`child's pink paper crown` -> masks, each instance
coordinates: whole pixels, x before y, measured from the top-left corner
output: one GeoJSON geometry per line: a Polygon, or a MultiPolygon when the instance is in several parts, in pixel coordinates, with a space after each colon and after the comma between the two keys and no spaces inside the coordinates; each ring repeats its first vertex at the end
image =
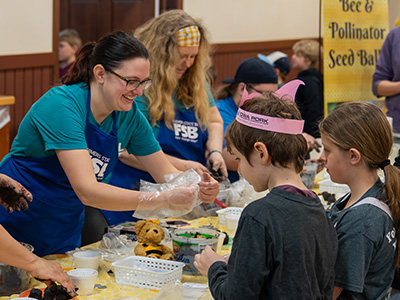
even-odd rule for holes
{"type": "MultiPolygon", "coordinates": [[[[249,94],[246,89],[244,89],[238,111],[236,116],[236,120],[240,123],[247,126],[263,130],[294,135],[303,133],[304,120],[290,119],[280,118],[267,116],[246,111],[241,108],[241,107],[245,101],[261,95],[261,94],[256,92],[249,94]]],[[[273,94],[282,99],[285,96],[289,96],[288,99],[294,101],[296,92],[300,84],[304,85],[304,82],[300,80],[294,80],[287,83],[273,94]]]]}

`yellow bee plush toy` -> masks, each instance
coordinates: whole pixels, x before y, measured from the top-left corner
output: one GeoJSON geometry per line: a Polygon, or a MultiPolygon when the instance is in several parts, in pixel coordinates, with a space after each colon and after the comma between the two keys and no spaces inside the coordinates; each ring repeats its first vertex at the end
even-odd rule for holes
{"type": "Polygon", "coordinates": [[[158,220],[140,220],[135,224],[135,228],[137,239],[139,244],[135,248],[135,254],[138,256],[143,256],[153,258],[168,260],[173,260],[173,253],[172,249],[160,243],[165,237],[165,233],[163,228],[159,224],[158,220]]]}

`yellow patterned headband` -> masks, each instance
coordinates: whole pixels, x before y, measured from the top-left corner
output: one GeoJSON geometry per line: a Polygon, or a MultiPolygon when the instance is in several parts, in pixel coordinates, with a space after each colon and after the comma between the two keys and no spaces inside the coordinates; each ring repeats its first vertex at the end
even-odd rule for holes
{"type": "Polygon", "coordinates": [[[191,26],[180,29],[177,33],[178,41],[178,46],[189,46],[187,47],[199,46],[200,40],[200,32],[197,26],[191,26]]]}

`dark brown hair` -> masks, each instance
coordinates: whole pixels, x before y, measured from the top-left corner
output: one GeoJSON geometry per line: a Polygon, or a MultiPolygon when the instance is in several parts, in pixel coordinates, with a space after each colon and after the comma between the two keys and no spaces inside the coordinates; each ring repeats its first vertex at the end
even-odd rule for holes
{"type": "Polygon", "coordinates": [[[146,48],[138,39],[127,33],[120,31],[115,31],[104,36],[97,43],[93,42],[90,42],[84,45],[77,54],[76,60],[68,72],[62,79],[62,83],[70,85],[83,82],[89,85],[93,76],[93,67],[100,64],[108,71],[118,68],[123,61],[135,58],[142,58],[149,59],[149,54],[146,48]]]}
{"type": "MultiPolygon", "coordinates": [[[[305,139],[302,134],[295,135],[272,132],[249,127],[234,120],[228,127],[225,136],[226,143],[228,151],[231,152],[231,146],[235,147],[247,160],[250,164],[250,156],[254,149],[254,143],[259,142],[265,144],[274,166],[279,165],[285,168],[294,167],[296,172],[300,173],[303,168],[304,158],[307,152],[307,144],[305,139]]],[[[246,101],[241,108],[249,112],[255,113],[267,116],[289,119],[296,119],[301,120],[301,115],[294,102],[280,99],[271,92],[267,92],[261,96],[246,101]]]]}

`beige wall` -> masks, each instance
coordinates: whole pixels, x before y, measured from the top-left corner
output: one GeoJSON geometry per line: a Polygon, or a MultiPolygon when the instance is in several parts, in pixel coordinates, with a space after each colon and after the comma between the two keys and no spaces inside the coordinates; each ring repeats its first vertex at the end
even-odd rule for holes
{"type": "MultiPolygon", "coordinates": [[[[319,9],[319,0],[183,0],[184,10],[194,16],[202,18],[210,31],[213,43],[229,43],[266,41],[318,37],[319,9]]],[[[52,44],[53,0],[0,0],[0,55],[47,53],[52,51],[52,44]]],[[[400,15],[400,0],[389,0],[389,25],[391,29],[400,15]]]]}
{"type": "Polygon", "coordinates": [[[47,53],[52,52],[53,4],[53,0],[0,0],[0,55],[28,54],[39,53],[47,53]]]}
{"type": "MultiPolygon", "coordinates": [[[[319,0],[183,0],[184,10],[194,16],[202,18],[211,33],[212,43],[225,43],[266,41],[294,39],[318,37],[319,33],[318,29],[319,19],[319,0]]],[[[392,29],[395,22],[400,16],[400,0],[389,0],[389,25],[392,29]]]]}
{"type": "Polygon", "coordinates": [[[398,0],[389,0],[389,27],[392,28],[393,28],[396,22],[400,17],[400,1],[398,0]]]}
{"type": "Polygon", "coordinates": [[[319,0],[199,0],[184,0],[183,3],[185,11],[194,16],[201,17],[204,21],[212,35],[212,43],[219,43],[250,42],[276,40],[295,39],[309,37],[318,37],[319,11],[319,0]]]}

